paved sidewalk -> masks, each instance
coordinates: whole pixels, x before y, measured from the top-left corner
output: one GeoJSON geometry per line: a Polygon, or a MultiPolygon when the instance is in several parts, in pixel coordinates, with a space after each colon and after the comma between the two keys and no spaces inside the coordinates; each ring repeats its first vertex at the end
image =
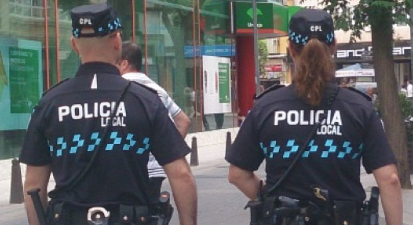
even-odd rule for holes
{"type": "MultiPolygon", "coordinates": [[[[0,225],[27,225],[27,223],[22,224],[23,218],[26,218],[23,204],[9,204],[10,190],[10,178],[5,179],[0,176],[0,225]],[[21,220],[16,220],[17,217],[21,220]]],[[[192,168],[194,175],[213,166],[216,166],[219,161],[221,164],[225,154],[225,143],[214,145],[206,145],[199,147],[198,151],[199,159],[199,166],[192,168]]],[[[404,218],[404,224],[409,225],[413,225],[413,190],[403,190],[404,218]]],[[[362,172],[361,180],[365,188],[369,193],[369,187],[376,185],[376,183],[373,176],[362,172]]],[[[384,216],[382,209],[380,209],[380,217],[384,216]]],[[[53,181],[49,186],[50,190],[54,186],[53,181]]],[[[380,224],[385,224],[382,217],[380,224]]],[[[190,160],[189,155],[186,159],[190,160]]],[[[24,165],[21,169],[24,170],[24,165]]]]}

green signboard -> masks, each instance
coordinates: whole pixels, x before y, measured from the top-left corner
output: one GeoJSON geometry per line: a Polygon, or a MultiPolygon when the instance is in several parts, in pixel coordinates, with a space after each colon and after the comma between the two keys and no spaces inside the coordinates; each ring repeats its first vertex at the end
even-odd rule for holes
{"type": "Polygon", "coordinates": [[[289,22],[292,16],[299,11],[303,9],[302,7],[298,6],[289,6],[288,9],[288,22],[289,22]]]}
{"type": "MultiPolygon", "coordinates": [[[[257,4],[257,21],[258,33],[277,34],[280,36],[287,34],[288,24],[288,7],[272,3],[261,2],[257,4]]],[[[251,2],[235,2],[235,25],[237,33],[253,33],[253,11],[251,2]]]]}
{"type": "Polygon", "coordinates": [[[40,94],[39,91],[39,56],[37,50],[26,49],[15,47],[9,47],[9,59],[10,67],[9,65],[10,81],[10,94],[11,102],[10,113],[30,113],[34,105],[38,103],[40,94]]]}
{"type": "Polygon", "coordinates": [[[230,84],[229,67],[229,63],[223,63],[219,62],[218,64],[219,76],[219,103],[230,103],[230,84]]]}

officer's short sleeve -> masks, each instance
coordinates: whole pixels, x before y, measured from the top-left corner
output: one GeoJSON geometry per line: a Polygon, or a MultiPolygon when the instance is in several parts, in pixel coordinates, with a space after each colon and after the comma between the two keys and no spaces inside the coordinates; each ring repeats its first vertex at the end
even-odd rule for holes
{"type": "Polygon", "coordinates": [[[363,144],[363,148],[362,161],[367,173],[370,173],[374,170],[390,164],[394,164],[397,162],[393,153],[390,147],[385,134],[382,123],[377,114],[373,112],[367,125],[366,134],[363,144]]]}
{"type": "Polygon", "coordinates": [[[258,169],[264,158],[263,154],[259,147],[257,132],[254,125],[253,111],[251,111],[243,123],[234,142],[224,158],[230,163],[242,169],[250,171],[254,171],[258,169]]]}
{"type": "Polygon", "coordinates": [[[166,108],[162,106],[163,107],[158,107],[154,121],[154,125],[153,136],[151,141],[152,149],[152,153],[155,157],[155,158],[162,166],[185,156],[191,151],[187,144],[178,131],[169,116],[168,112],[166,108]]]}
{"type": "Polygon", "coordinates": [[[47,140],[45,136],[45,128],[43,123],[44,107],[39,106],[35,110],[31,116],[28,128],[24,141],[19,160],[21,162],[31,166],[43,166],[51,163],[51,157],[49,147],[47,140]]]}

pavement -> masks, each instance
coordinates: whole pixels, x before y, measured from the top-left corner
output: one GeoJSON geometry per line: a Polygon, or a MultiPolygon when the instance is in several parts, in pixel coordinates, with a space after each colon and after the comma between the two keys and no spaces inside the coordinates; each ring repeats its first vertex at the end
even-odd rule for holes
{"type": "MultiPolygon", "coordinates": [[[[216,191],[220,194],[227,192],[232,194],[232,191],[226,188],[214,189],[215,184],[212,183],[215,178],[220,178],[225,182],[228,164],[223,160],[225,153],[225,142],[222,143],[211,145],[198,146],[199,166],[190,167],[197,180],[198,186],[202,186],[202,179],[208,177],[208,188],[204,187],[201,191],[198,192],[199,198],[203,195],[213,195],[216,191]],[[221,171],[221,174],[212,174],[208,171],[221,171]],[[215,170],[211,170],[211,168],[215,168],[215,170]]],[[[23,204],[9,204],[10,192],[10,177],[4,176],[0,178],[0,225],[27,225],[27,221],[23,204]]],[[[220,218],[204,216],[214,210],[214,205],[210,202],[204,201],[199,203],[199,218],[203,219],[198,222],[202,225],[219,224],[230,224],[222,220],[222,223],[218,222],[220,218]],[[210,221],[211,219],[216,221],[210,221]]],[[[413,225],[413,190],[403,190],[403,203],[404,207],[403,214],[404,218],[403,223],[406,225],[413,225]]],[[[373,175],[368,175],[362,170],[361,181],[366,191],[370,192],[370,187],[376,185],[373,175]]],[[[228,214],[237,216],[238,211],[241,216],[241,210],[244,219],[249,217],[243,209],[237,206],[230,212],[221,212],[223,215],[228,214]]],[[[384,214],[382,209],[380,206],[380,225],[385,224],[384,219],[384,214]]],[[[175,215],[170,224],[179,224],[175,215]]],[[[263,166],[258,172],[262,177],[264,174],[263,166]]],[[[54,187],[53,180],[49,185],[50,189],[54,187]]],[[[223,204],[230,206],[232,202],[224,202],[223,204]]],[[[24,174],[24,166],[22,166],[22,174],[24,174]]],[[[186,157],[190,162],[190,156],[186,157]]],[[[166,189],[169,189],[168,185],[166,183],[166,189]]],[[[248,224],[248,221],[244,221],[246,222],[241,224],[248,224]]],[[[233,223],[237,225],[242,223],[233,223]]],[[[413,174],[411,178],[413,181],[413,174]]]]}

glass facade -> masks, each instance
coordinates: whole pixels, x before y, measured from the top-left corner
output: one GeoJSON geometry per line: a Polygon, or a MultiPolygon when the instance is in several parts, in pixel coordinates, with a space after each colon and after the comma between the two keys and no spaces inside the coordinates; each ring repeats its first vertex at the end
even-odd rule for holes
{"type": "MultiPolygon", "coordinates": [[[[123,33],[123,40],[130,40],[141,46],[144,54],[144,72],[152,79],[162,86],[182,109],[192,119],[191,132],[196,132],[237,126],[236,114],[237,104],[235,94],[236,88],[234,38],[231,31],[230,2],[223,0],[108,0],[117,10],[124,28],[123,33]],[[204,98],[203,59],[205,55],[229,59],[228,78],[227,82],[230,86],[231,108],[229,113],[204,113],[204,98]]],[[[0,2],[0,68],[0,160],[18,156],[32,109],[38,102],[43,92],[61,80],[73,77],[80,63],[79,57],[73,50],[70,43],[71,31],[70,9],[78,5],[102,2],[107,0],[5,0],[0,2]]],[[[221,73],[215,81],[215,86],[222,85],[221,73]]]]}

